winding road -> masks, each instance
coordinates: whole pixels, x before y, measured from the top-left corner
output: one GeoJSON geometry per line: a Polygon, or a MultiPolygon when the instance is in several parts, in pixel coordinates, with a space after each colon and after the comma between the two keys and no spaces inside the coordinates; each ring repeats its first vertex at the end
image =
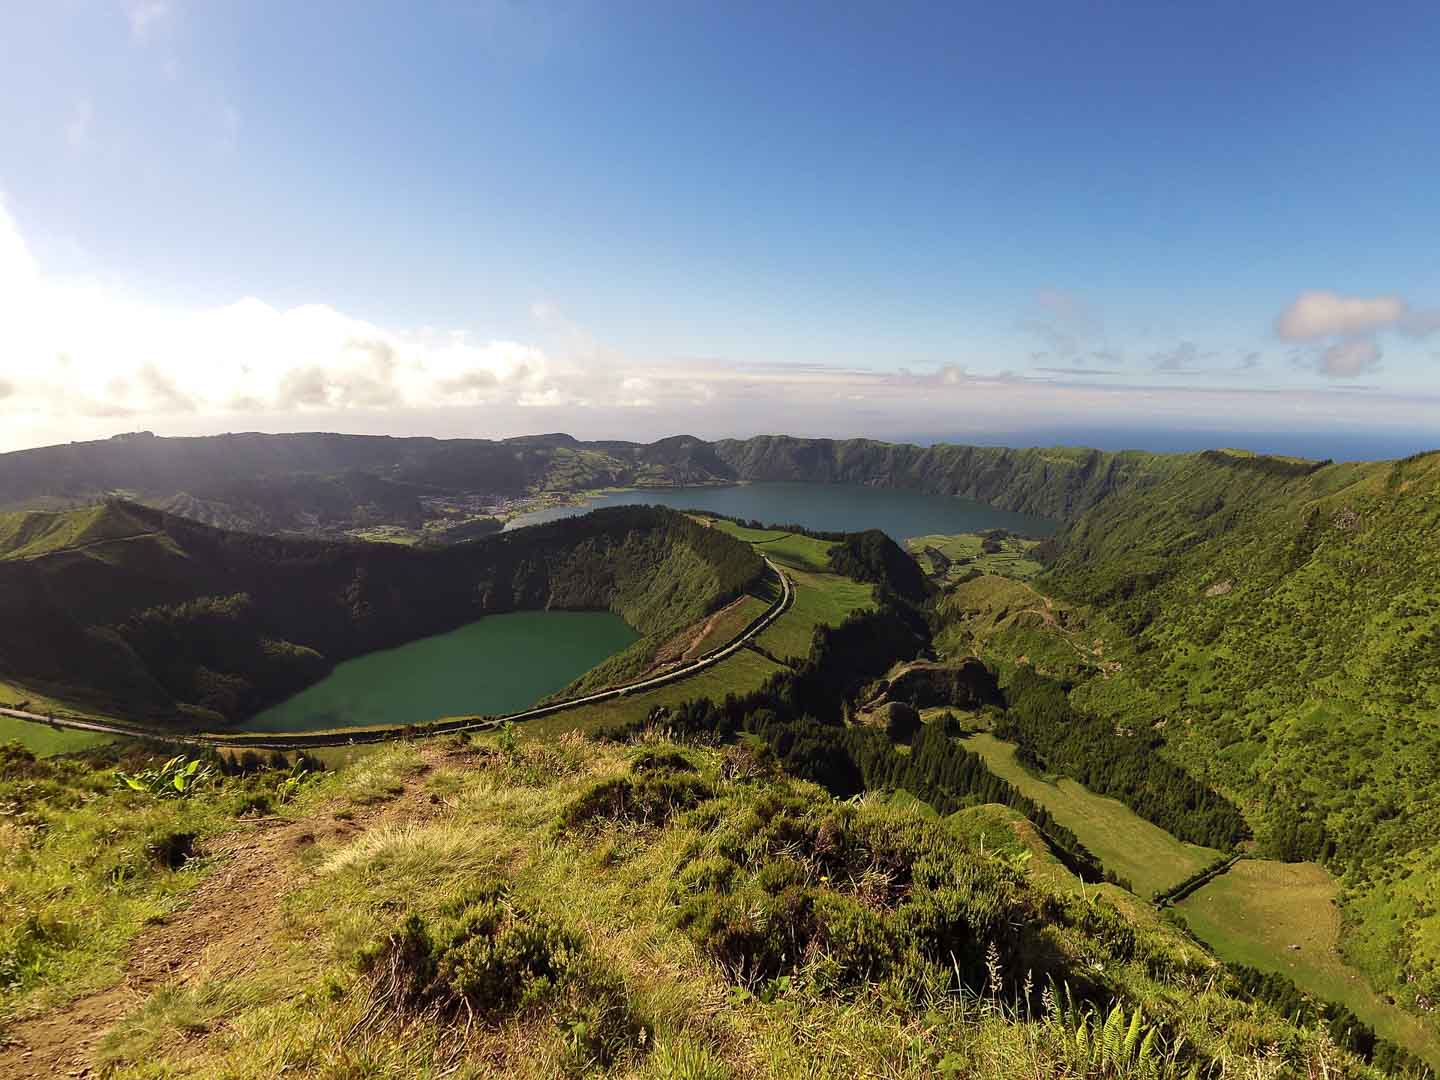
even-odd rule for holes
{"type": "Polygon", "coordinates": [[[781,594],[768,610],[754,620],[733,640],[674,669],[627,684],[502,716],[458,719],[431,723],[313,733],[167,733],[116,722],[58,715],[52,716],[0,706],[0,716],[42,723],[55,727],[139,738],[185,746],[230,747],[238,749],[293,750],[376,742],[467,731],[492,729],[508,722],[522,722],[664,686],[687,679],[724,661],[751,643],[791,607],[794,595],[793,585],[783,570],[762,553],[761,557],[780,582],[781,594]]]}

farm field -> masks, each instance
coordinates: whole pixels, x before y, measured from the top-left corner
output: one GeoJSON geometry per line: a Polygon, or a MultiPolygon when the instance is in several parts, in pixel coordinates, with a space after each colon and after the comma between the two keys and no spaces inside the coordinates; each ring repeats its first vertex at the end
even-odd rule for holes
{"type": "Polygon", "coordinates": [[[1360,972],[1344,963],[1339,954],[1341,922],[1334,900],[1337,892],[1336,881],[1325,869],[1313,863],[1288,863],[1243,859],[1227,872],[1176,905],[1192,931],[1223,959],[1285,974],[1302,989],[1345,1005],[1383,1037],[1404,1046],[1440,1067],[1440,1034],[1421,1019],[1390,1005],[1377,995],[1360,972]]]}
{"type": "Polygon", "coordinates": [[[785,531],[750,529],[727,520],[706,518],[712,525],[752,544],[760,552],[788,570],[796,588],[795,602],[791,610],[756,640],[759,646],[780,659],[802,658],[808,653],[814,628],[822,624],[836,625],[852,613],[873,604],[873,586],[827,571],[831,542],[785,531]]]}
{"type": "Polygon", "coordinates": [[[871,606],[873,602],[873,586],[834,573],[814,573],[791,569],[789,573],[795,586],[795,600],[790,610],[759,636],[757,644],[781,659],[802,658],[808,654],[815,627],[823,624],[836,625],[852,613],[871,606]]]}
{"type": "Polygon", "coordinates": [[[751,544],[779,564],[796,569],[816,571],[825,571],[828,566],[828,554],[834,543],[782,530],[761,530],[751,529],[723,519],[707,519],[713,526],[751,544]]]}
{"type": "MultiPolygon", "coordinates": [[[[45,724],[0,715],[0,744],[16,741],[38,756],[44,757],[91,747],[110,741],[113,737],[102,733],[51,727],[45,724]]],[[[0,679],[0,706],[15,707],[25,705],[25,710],[43,714],[52,713],[74,715],[83,712],[48,697],[4,681],[0,679]]]]}
{"type": "Polygon", "coordinates": [[[951,581],[974,571],[1019,579],[1032,578],[1042,570],[1041,564],[1030,556],[1041,541],[1007,535],[995,537],[990,543],[991,550],[986,551],[987,533],[963,533],[959,534],[932,534],[906,539],[906,546],[928,576],[941,581],[951,581]]]}
{"type": "Polygon", "coordinates": [[[6,716],[0,716],[0,744],[17,742],[39,757],[46,757],[96,746],[112,740],[113,736],[102,733],[68,729],[52,728],[45,724],[22,720],[6,716]]]}
{"type": "Polygon", "coordinates": [[[1170,887],[1215,861],[1221,853],[1213,849],[1183,843],[1164,830],[1144,820],[1119,801],[1094,794],[1070,778],[1044,779],[1024,769],[1015,758],[1015,745],[981,732],[962,741],[965,748],[982,756],[992,771],[1049,811],[1059,823],[1070,829],[1109,869],[1130,881],[1136,894],[1146,899],[1156,891],[1170,887]]]}

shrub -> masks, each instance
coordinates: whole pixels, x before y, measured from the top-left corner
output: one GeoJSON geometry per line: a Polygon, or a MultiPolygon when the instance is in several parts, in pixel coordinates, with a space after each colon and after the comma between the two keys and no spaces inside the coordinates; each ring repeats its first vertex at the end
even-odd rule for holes
{"type": "MultiPolygon", "coordinates": [[[[900,999],[917,1000],[939,991],[986,992],[998,977],[1008,994],[1020,992],[1027,973],[1069,981],[1082,996],[1090,992],[1090,980],[1055,942],[1049,927],[1071,925],[1085,916],[1077,900],[1075,912],[1060,912],[1058,902],[1028,888],[1022,873],[999,859],[983,857],[944,825],[879,807],[838,806],[786,785],[735,800],[717,800],[690,814],[684,824],[706,832],[683,858],[670,891],[673,921],[736,982],[752,987],[805,968],[830,989],[841,990],[884,982],[900,999]]],[[[1087,925],[1117,957],[1128,958],[1136,946],[1121,917],[1105,908],[1087,925]]]]}
{"type": "Polygon", "coordinates": [[[722,759],[721,774],[725,779],[742,781],[775,779],[780,773],[780,767],[773,749],[760,737],[748,734],[741,737],[739,742],[726,748],[722,759]]]}
{"type": "Polygon", "coordinates": [[[650,748],[645,748],[632,760],[631,771],[635,774],[660,771],[683,772],[697,772],[696,768],[682,753],[673,750],[663,751],[650,748]]]}
{"type": "Polygon", "coordinates": [[[648,825],[660,824],[678,811],[690,809],[713,795],[709,784],[695,775],[660,772],[642,774],[635,778],[621,777],[600,781],[579,796],[562,811],[559,823],[562,828],[574,829],[599,821],[627,821],[648,825]]]}
{"type": "Polygon", "coordinates": [[[493,1025],[513,1016],[548,1014],[562,1033],[571,1067],[607,1066],[643,1042],[643,1029],[633,1014],[623,982],[590,954],[582,937],[512,900],[503,885],[491,885],[476,892],[433,921],[413,912],[380,941],[360,951],[359,966],[372,979],[374,998],[400,1014],[429,1013],[449,1022],[464,1017],[493,1025]]]}

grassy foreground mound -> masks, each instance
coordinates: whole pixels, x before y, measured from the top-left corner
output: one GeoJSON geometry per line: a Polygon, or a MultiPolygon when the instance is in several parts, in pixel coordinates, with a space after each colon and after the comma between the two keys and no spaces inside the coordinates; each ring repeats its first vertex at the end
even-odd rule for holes
{"type": "Polygon", "coordinates": [[[134,504],[111,502],[71,512],[0,514],[0,681],[48,697],[172,726],[217,726],[243,718],[319,678],[339,660],[457,627],[487,614],[542,608],[611,609],[656,643],[747,592],[764,574],[764,564],[749,546],[676,513],[653,507],[620,507],[440,549],[290,539],[224,531],[134,504]]]}
{"type": "MultiPolygon", "coordinates": [[[[1,990],[0,1067],[26,1076],[23,1052],[53,1030],[84,1046],[79,1024],[103,1030],[86,1063],[113,1077],[547,1077],[588,1074],[644,1078],[859,1077],[1379,1077],[1309,1023],[1291,1024],[1180,933],[1158,922],[1132,923],[1097,892],[1055,891],[1032,875],[1018,846],[991,842],[968,816],[953,823],[874,795],[844,803],[779,771],[763,747],[597,742],[574,736],[547,745],[502,738],[390,747],[312,780],[265,825],[240,816],[240,786],[276,788],[265,776],[211,778],[185,798],[165,799],[118,784],[104,761],[26,762],[5,796],[51,824],[6,836],[6,870],[65,893],[91,887],[100,907],[54,914],[40,957],[1,990]],[[146,927],[143,913],[116,920],[106,955],[90,954],[79,921],[120,910],[101,884],[127,836],[93,830],[81,860],[66,835],[79,815],[162,810],[165,829],[195,832],[197,857],[173,871],[160,862],[115,893],[149,897],[165,881],[164,921],[146,927]],[[266,875],[242,926],[209,918],[234,892],[208,886],[244,869],[266,875]],[[122,968],[133,993],[105,995],[122,968]],[[61,789],[86,789],[84,805],[66,805],[61,789]],[[66,1009],[65,998],[86,987],[101,990],[66,1009]]],[[[20,939],[7,922],[7,958],[20,939]]]]}

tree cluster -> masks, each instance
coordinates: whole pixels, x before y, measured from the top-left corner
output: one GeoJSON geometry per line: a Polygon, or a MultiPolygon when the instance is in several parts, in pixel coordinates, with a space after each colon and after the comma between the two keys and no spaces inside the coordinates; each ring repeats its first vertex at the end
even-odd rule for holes
{"type": "Polygon", "coordinates": [[[1110,722],[1086,715],[1071,706],[1065,686],[1022,665],[1006,687],[1008,709],[995,734],[1019,744],[1024,762],[1060,772],[1083,784],[1092,791],[1119,799],[1141,816],[1185,841],[1228,850],[1250,835],[1247,824],[1233,803],[1157,753],[1162,743],[1153,731],[1121,733],[1110,722]]]}

